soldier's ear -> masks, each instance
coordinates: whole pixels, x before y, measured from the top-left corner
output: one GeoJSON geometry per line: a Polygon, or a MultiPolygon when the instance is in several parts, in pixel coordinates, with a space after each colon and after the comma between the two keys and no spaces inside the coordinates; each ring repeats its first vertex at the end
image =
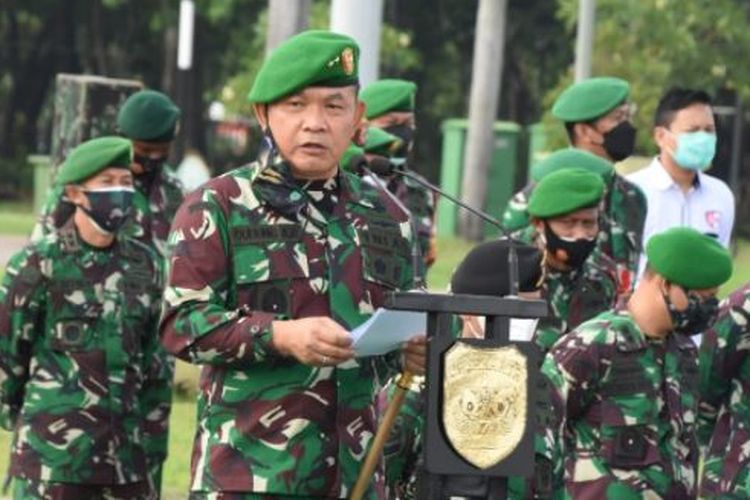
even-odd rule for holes
{"type": "Polygon", "coordinates": [[[76,205],[79,205],[83,203],[83,199],[85,199],[85,196],[82,191],[83,191],[81,186],[72,184],[68,184],[64,186],[64,193],[66,198],[72,203],[76,205]]]}
{"type": "Polygon", "coordinates": [[[252,106],[255,117],[264,133],[268,127],[268,105],[256,103],[252,106]]]}

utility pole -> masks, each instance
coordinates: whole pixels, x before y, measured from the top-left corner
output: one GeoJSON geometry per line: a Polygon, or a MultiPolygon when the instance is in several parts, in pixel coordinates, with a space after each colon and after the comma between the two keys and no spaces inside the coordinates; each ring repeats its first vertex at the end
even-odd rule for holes
{"type": "Polygon", "coordinates": [[[579,0],[579,8],[577,24],[577,32],[575,58],[575,81],[579,82],[588,78],[591,76],[591,67],[593,43],[595,28],[595,6],[596,0],[579,0]]]}
{"type": "Polygon", "coordinates": [[[268,27],[266,39],[266,56],[288,38],[308,28],[309,23],[311,0],[269,0],[268,14],[268,27]]]}
{"type": "Polygon", "coordinates": [[[383,0],[332,0],[330,11],[331,15],[330,30],[336,32],[350,36],[356,40],[360,47],[359,80],[363,87],[378,79],[380,43],[383,11],[383,0]]]}
{"type": "MultiPolygon", "coordinates": [[[[498,102],[500,93],[506,24],[507,0],[480,0],[477,14],[470,96],[469,119],[465,149],[462,185],[462,200],[476,207],[483,208],[486,200],[488,171],[494,143],[493,125],[497,115],[498,102]]],[[[483,235],[483,222],[468,212],[462,210],[459,215],[459,234],[468,239],[479,240],[483,235]]],[[[506,168],[515,168],[512,164],[506,168]]]]}

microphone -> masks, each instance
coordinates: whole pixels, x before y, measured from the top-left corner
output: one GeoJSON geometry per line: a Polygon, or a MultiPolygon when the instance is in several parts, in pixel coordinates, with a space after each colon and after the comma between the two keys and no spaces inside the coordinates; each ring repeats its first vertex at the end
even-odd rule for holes
{"type": "Polygon", "coordinates": [[[519,287],[518,264],[518,255],[516,249],[516,242],[498,220],[483,211],[473,207],[442,190],[433,184],[408,171],[401,165],[394,164],[391,160],[384,157],[376,157],[369,161],[362,155],[355,155],[349,164],[353,170],[361,175],[375,174],[385,177],[393,175],[398,175],[409,178],[436,194],[443,196],[457,205],[499,229],[504,237],[510,242],[508,246],[508,294],[514,296],[518,295],[519,287]]]}

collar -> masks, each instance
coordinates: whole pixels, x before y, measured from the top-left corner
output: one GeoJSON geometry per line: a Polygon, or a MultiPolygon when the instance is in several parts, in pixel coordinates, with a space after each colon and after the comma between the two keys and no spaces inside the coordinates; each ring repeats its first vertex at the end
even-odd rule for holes
{"type": "MultiPolygon", "coordinates": [[[[258,160],[258,165],[251,179],[252,188],[258,198],[273,207],[275,211],[292,220],[298,220],[301,212],[305,211],[307,206],[311,201],[306,189],[308,183],[301,182],[294,178],[289,164],[277,153],[272,154],[262,154],[258,160]]],[[[356,203],[360,203],[362,194],[359,185],[350,177],[354,175],[339,169],[335,178],[325,182],[333,182],[339,189],[340,204],[351,200],[356,203]]]]}
{"type": "MultiPolygon", "coordinates": [[[[652,162],[651,166],[653,171],[653,183],[656,188],[662,190],[667,190],[674,186],[675,187],[680,188],[666,169],[658,156],[656,156],[652,162]]],[[[693,189],[698,189],[701,187],[702,181],[701,183],[702,172],[697,172],[693,182],[693,189]]]]}

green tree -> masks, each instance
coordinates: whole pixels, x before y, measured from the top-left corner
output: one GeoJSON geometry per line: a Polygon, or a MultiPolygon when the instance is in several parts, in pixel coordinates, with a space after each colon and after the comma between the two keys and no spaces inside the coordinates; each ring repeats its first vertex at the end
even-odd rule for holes
{"type": "MultiPolygon", "coordinates": [[[[632,87],[632,99],[637,105],[636,124],[641,132],[638,137],[638,150],[645,155],[656,151],[650,134],[653,116],[659,98],[670,86],[680,86],[702,88],[714,95],[737,92],[745,98],[750,95],[750,60],[747,56],[747,49],[750,45],[750,32],[747,28],[750,20],[750,3],[744,0],[597,0],[597,10],[592,75],[610,75],[622,77],[630,82],[632,87]]],[[[574,33],[579,0],[558,0],[558,14],[570,33],[574,33]]],[[[547,96],[545,101],[547,110],[561,90],[572,82],[572,68],[547,96]]],[[[565,143],[563,127],[547,117],[548,129],[556,138],[554,145],[565,143]]]]}

